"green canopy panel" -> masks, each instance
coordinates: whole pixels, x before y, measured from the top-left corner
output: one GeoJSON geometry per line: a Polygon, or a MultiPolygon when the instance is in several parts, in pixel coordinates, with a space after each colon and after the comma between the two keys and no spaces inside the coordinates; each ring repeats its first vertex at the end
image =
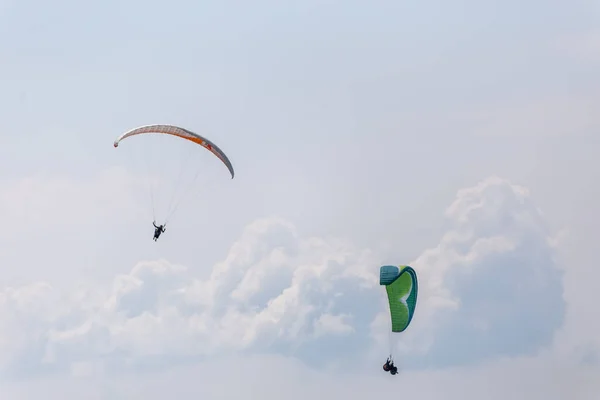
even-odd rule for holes
{"type": "Polygon", "coordinates": [[[387,292],[392,325],[392,332],[403,332],[409,325],[413,317],[416,306],[418,290],[418,284],[416,272],[411,266],[382,266],[380,269],[380,285],[385,286],[387,292]]]}

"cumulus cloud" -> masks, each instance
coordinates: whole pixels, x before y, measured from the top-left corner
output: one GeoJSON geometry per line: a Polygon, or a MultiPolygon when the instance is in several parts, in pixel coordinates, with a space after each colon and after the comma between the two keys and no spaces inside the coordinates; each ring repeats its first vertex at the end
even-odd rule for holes
{"type": "MultiPolygon", "coordinates": [[[[359,360],[379,361],[386,356],[389,339],[384,291],[378,285],[379,259],[369,250],[337,238],[300,237],[290,222],[272,217],[251,223],[221,262],[214,266],[209,276],[201,280],[191,267],[176,265],[165,260],[139,262],[129,273],[115,277],[111,287],[81,288],[68,296],[44,283],[0,291],[0,344],[5,351],[1,360],[4,371],[62,369],[77,375],[88,375],[99,369],[154,368],[235,353],[275,353],[295,357],[308,364],[357,366],[359,360]]],[[[426,250],[412,263],[420,277],[420,295],[414,322],[403,335],[394,335],[395,350],[413,366],[452,365],[487,360],[495,356],[514,356],[534,353],[550,343],[556,329],[561,325],[564,312],[560,271],[553,257],[552,238],[538,209],[532,203],[526,190],[499,178],[489,178],[475,187],[460,191],[447,212],[449,230],[438,245],[426,250]]]]}
{"type": "Polygon", "coordinates": [[[421,275],[420,309],[415,319],[416,328],[407,333],[406,348],[426,349],[412,361],[416,363],[455,364],[479,361],[497,355],[515,356],[534,353],[551,344],[555,333],[563,323],[565,311],[562,283],[563,272],[555,258],[554,238],[546,226],[541,211],[530,201],[528,190],[496,177],[490,177],[474,187],[459,191],[456,199],[446,211],[450,228],[437,247],[427,250],[412,263],[421,275]]]}

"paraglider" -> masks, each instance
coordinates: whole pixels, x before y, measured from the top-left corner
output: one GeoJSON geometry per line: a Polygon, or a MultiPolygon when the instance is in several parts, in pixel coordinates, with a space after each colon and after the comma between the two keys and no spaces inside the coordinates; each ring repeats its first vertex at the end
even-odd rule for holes
{"type": "Polygon", "coordinates": [[[129,137],[142,134],[162,134],[175,136],[200,145],[208,150],[221,160],[229,170],[232,180],[234,177],[234,170],[232,165],[225,153],[216,145],[206,138],[186,129],[172,125],[147,125],[133,129],[123,134],[116,139],[114,143],[114,147],[117,148],[122,140],[129,137]]]}
{"type": "Polygon", "coordinates": [[[387,372],[390,372],[390,374],[395,375],[397,374],[397,368],[394,364],[392,360],[388,357],[385,364],[383,366],[383,370],[387,372]]]}
{"type": "Polygon", "coordinates": [[[166,229],[165,229],[164,225],[161,225],[157,226],[155,221],[153,221],[153,226],[154,224],[155,230],[153,239],[155,242],[159,238],[161,234],[165,232],[166,229]]]}
{"type": "Polygon", "coordinates": [[[200,173],[207,175],[210,159],[205,159],[197,149],[205,149],[214,155],[227,169],[233,180],[235,174],[232,164],[226,154],[214,143],[205,137],[189,130],[175,125],[156,124],[142,126],[123,133],[114,142],[114,148],[119,147],[122,141],[128,138],[135,137],[145,138],[134,140],[132,150],[138,153],[136,158],[144,158],[144,169],[153,169],[153,173],[144,173],[137,182],[147,184],[150,195],[153,218],[153,224],[155,229],[153,240],[157,241],[161,234],[165,232],[165,227],[170,218],[179,207],[181,201],[195,188],[202,188],[204,185],[193,185],[200,173]],[[158,204],[161,196],[166,196],[170,199],[167,206],[163,208],[158,204]],[[194,176],[186,183],[182,182],[186,173],[194,176]],[[178,172],[170,172],[168,168],[176,168],[178,172]],[[178,152],[187,153],[186,157],[178,152]],[[172,184],[174,188],[165,187],[172,184]],[[190,167],[190,163],[198,163],[190,167]],[[177,193],[180,189],[184,194],[177,193]],[[158,153],[153,154],[152,150],[158,153]],[[161,223],[157,224],[158,219],[161,223]]]}
{"type": "MultiPolygon", "coordinates": [[[[418,291],[418,284],[416,272],[411,266],[402,266],[398,267],[389,265],[380,267],[380,285],[385,286],[389,305],[391,328],[391,333],[400,333],[407,329],[411,322],[415,311],[418,291]]],[[[393,359],[393,354],[391,354],[383,366],[384,371],[389,372],[393,375],[397,375],[397,368],[394,364],[393,359]]]]}

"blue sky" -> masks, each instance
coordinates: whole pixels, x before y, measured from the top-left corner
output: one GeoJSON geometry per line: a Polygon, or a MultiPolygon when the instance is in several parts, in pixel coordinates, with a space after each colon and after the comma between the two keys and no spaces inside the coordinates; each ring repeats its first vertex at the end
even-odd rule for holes
{"type": "MultiPolygon", "coordinates": [[[[5,228],[0,233],[0,388],[15,399],[33,399],[49,392],[62,399],[164,398],[167,394],[226,398],[248,393],[272,399],[284,390],[303,398],[325,391],[353,398],[389,394],[394,387],[380,367],[389,350],[384,299],[376,277],[379,265],[411,263],[420,275],[421,289],[417,313],[411,328],[393,342],[409,392],[424,398],[529,398],[596,398],[600,332],[593,305],[598,272],[594,264],[598,226],[600,121],[595,112],[599,99],[600,6],[591,1],[474,2],[308,1],[297,4],[271,1],[167,2],[0,2],[0,133],[0,214],[5,228]],[[208,155],[201,159],[200,193],[182,205],[159,243],[153,243],[148,199],[124,145],[115,151],[113,139],[130,128],[151,123],[177,124],[206,135],[227,152],[237,172],[234,180],[208,155]],[[218,374],[232,360],[241,363],[240,372],[218,374]],[[240,385],[225,385],[233,376],[240,385]]],[[[165,171],[179,162],[175,151],[164,150],[165,171]]]]}

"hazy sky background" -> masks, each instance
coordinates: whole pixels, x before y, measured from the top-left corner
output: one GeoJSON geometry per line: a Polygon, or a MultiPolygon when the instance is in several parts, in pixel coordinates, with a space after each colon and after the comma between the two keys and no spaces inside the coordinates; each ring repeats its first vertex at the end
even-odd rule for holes
{"type": "Polygon", "coordinates": [[[600,274],[595,264],[600,202],[600,116],[595,112],[600,101],[600,4],[596,1],[368,1],[139,2],[0,1],[0,218],[0,362],[2,399],[82,399],[162,399],[166,396],[221,398],[329,397],[359,399],[390,395],[399,388],[422,399],[564,399],[597,399],[600,369],[600,330],[595,303],[600,274]],[[153,242],[148,200],[124,148],[113,149],[114,138],[130,128],[151,123],[177,124],[206,135],[228,154],[237,172],[231,181],[224,167],[205,153],[200,195],[181,207],[158,244],[153,242]],[[414,323],[395,343],[402,372],[394,379],[380,370],[389,347],[384,302],[377,275],[380,264],[412,264],[420,275],[421,291],[414,323]]]}

